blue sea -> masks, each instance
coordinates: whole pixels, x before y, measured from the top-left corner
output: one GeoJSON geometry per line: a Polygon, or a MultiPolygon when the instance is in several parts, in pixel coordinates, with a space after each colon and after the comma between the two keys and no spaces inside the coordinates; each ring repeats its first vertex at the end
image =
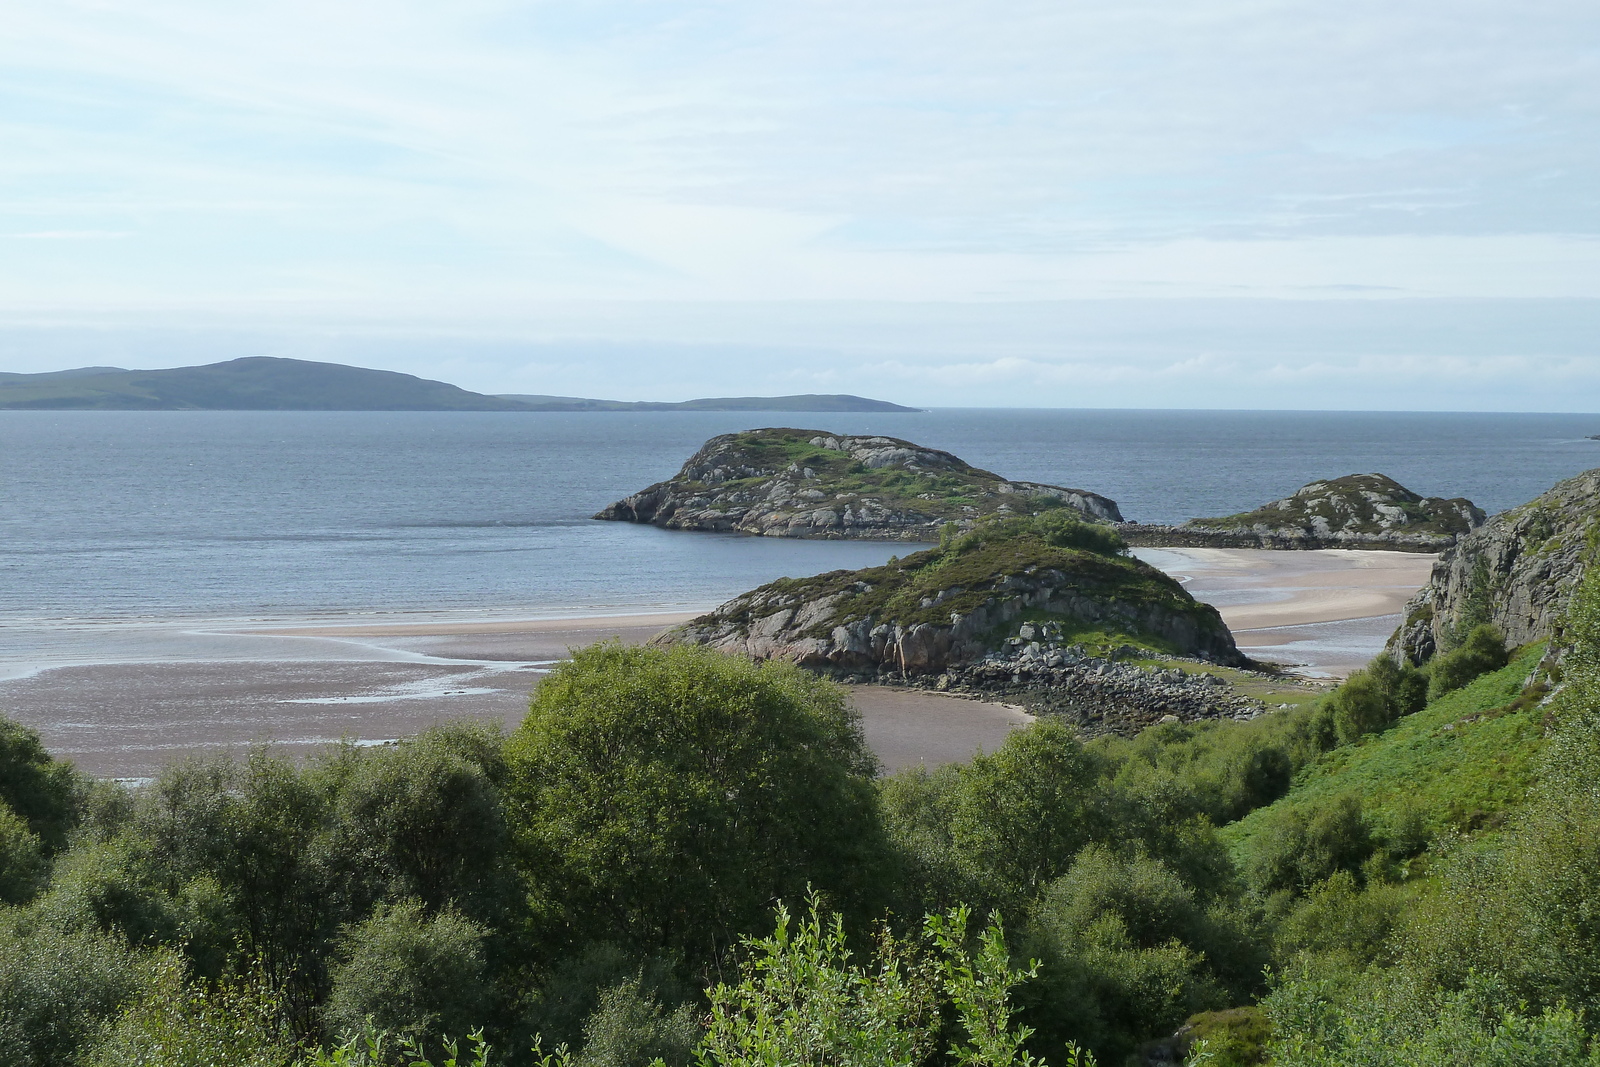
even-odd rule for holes
{"type": "Polygon", "coordinates": [[[368,616],[529,616],[709,606],[774,577],[879,563],[904,545],[806,542],[670,532],[588,518],[608,503],[672,473],[712,435],[778,421],[837,432],[888,434],[946,450],[1005,476],[1088,489],[1113,497],[1130,520],[1162,522],[1237,512],[1285,495],[1313,478],[1379,470],[1425,495],[1468,496],[1491,513],[1524,502],[1559,480],[1600,464],[1600,415],[1052,410],[937,410],[913,414],[581,413],[0,412],[0,669],[36,669],[65,655],[77,663],[128,638],[127,626],[188,620],[329,620],[368,616]]]}

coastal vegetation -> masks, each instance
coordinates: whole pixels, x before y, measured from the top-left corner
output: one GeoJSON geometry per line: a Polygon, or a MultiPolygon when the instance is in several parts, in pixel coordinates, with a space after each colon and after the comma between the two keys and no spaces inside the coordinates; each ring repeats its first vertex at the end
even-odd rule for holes
{"type": "Polygon", "coordinates": [[[935,541],[945,523],[954,523],[960,532],[987,517],[1029,515],[1062,509],[1090,519],[1110,521],[1121,519],[1114,501],[1083,490],[1010,480],[970,465],[949,453],[890,437],[834,435],[822,430],[769,428],[713,437],[686,462],[676,477],[653,485],[602,510],[595,518],[653,524],[673,529],[733,532],[786,537],[935,541]]]}
{"type": "Polygon", "coordinates": [[[1593,1064],[1600,983],[1600,806],[1600,572],[1593,572],[1569,612],[1558,672],[1540,645],[1455,660],[1449,685],[1429,699],[1433,671],[1381,660],[1324,698],[1246,722],[1163,723],[1130,738],[1085,739],[1048,717],[970,763],[881,777],[839,690],[784,661],[757,664],[697,647],[588,649],[556,670],[512,735],[456,724],[380,750],[339,747],[302,766],[262,749],[243,761],[185,761],[138,791],[80,777],[14,723],[0,730],[0,1060],[17,1065],[568,1064],[1124,1064],[1593,1064]]]}

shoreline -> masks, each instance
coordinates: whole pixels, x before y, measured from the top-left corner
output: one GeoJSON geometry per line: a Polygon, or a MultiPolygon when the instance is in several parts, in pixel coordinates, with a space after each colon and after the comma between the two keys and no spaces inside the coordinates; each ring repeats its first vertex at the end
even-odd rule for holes
{"type": "MultiPolygon", "coordinates": [[[[98,621],[75,620],[73,655],[63,656],[46,642],[20,647],[12,662],[31,661],[39,669],[22,677],[0,678],[0,709],[40,731],[49,749],[101,777],[147,778],[176,756],[241,750],[265,741],[299,757],[343,739],[367,745],[409,735],[448,719],[475,719],[515,727],[539,678],[575,648],[611,638],[635,644],[701,612],[649,610],[478,616],[445,611],[430,619],[407,613],[349,618],[98,621]]],[[[1421,555],[1338,549],[1294,552],[1212,549],[1137,550],[1136,554],[1179,577],[1196,597],[1216,605],[1251,658],[1312,665],[1295,669],[1312,677],[1337,677],[1366,662],[1394,628],[1394,616],[1371,609],[1400,606],[1426,578],[1433,559],[1421,555]]],[[[851,689],[871,745],[889,768],[964,760],[977,750],[990,750],[1031,718],[1014,706],[925,690],[860,685],[851,689]]]]}

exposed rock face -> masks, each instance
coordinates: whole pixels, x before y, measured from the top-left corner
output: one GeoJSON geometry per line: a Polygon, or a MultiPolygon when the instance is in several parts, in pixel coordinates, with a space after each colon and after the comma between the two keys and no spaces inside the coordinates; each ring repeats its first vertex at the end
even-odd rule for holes
{"type": "Polygon", "coordinates": [[[776,537],[926,541],[938,540],[941,526],[953,521],[962,531],[989,515],[1026,515],[1063,508],[1093,519],[1117,522],[1121,517],[1114,501],[1094,493],[1050,485],[1011,481],[969,465],[952,454],[887,437],[833,435],[823,431],[784,428],[756,430],[714,437],[693,455],[675,478],[649,487],[601,511],[594,518],[648,523],[672,529],[736,532],[776,537]]]}
{"type": "Polygon", "coordinates": [[[1003,647],[1025,619],[1056,623],[1056,632],[1117,633],[1149,646],[1226,665],[1247,663],[1214,608],[1196,601],[1172,578],[1138,560],[1106,551],[1064,547],[1034,533],[1030,523],[1016,520],[966,535],[947,550],[929,550],[885,566],[775,582],[745,594],[657,639],[663,642],[688,641],[757,659],[784,658],[814,669],[866,676],[889,670],[905,675],[935,675],[981,661],[1003,647]]]}
{"type": "Polygon", "coordinates": [[[1119,524],[1118,530],[1130,544],[1154,546],[1271,548],[1275,549],[1374,548],[1424,552],[1440,552],[1483,523],[1485,514],[1467,499],[1424,498],[1382,474],[1362,474],[1310,483],[1287,498],[1272,502],[1251,512],[1219,518],[1194,519],[1179,526],[1147,526],[1134,523],[1119,524]]]}
{"type": "Polygon", "coordinates": [[[1480,622],[1491,622],[1501,629],[1511,647],[1550,637],[1594,551],[1594,539],[1600,535],[1600,468],[1562,482],[1531,502],[1496,515],[1480,528],[1459,540],[1435,565],[1429,582],[1408,603],[1404,622],[1391,641],[1390,649],[1418,664],[1452,645],[1454,639],[1480,622]]]}

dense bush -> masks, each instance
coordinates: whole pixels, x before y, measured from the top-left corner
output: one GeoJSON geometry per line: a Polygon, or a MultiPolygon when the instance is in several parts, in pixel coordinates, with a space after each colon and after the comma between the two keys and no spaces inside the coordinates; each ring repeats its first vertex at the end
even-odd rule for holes
{"type": "Polygon", "coordinates": [[[772,900],[798,897],[812,884],[852,914],[865,914],[878,886],[884,848],[875,814],[874,762],[841,690],[785,664],[758,665],[691,646],[662,650],[608,644],[581,651],[542,681],[525,724],[509,740],[507,790],[527,891],[540,916],[564,946],[608,938],[645,950],[672,949],[703,965],[716,960],[761,924],[772,900]]]}
{"type": "Polygon", "coordinates": [[[1504,667],[1508,661],[1508,654],[1501,632],[1491,624],[1482,624],[1473,628],[1458,647],[1435,658],[1428,666],[1428,699],[1435,699],[1464,686],[1483,674],[1504,667]]]}
{"type": "Polygon", "coordinates": [[[0,910],[0,1062],[10,1067],[58,1067],[75,1062],[106,1023],[148,986],[152,976],[145,959],[112,936],[92,930],[63,932],[21,909],[0,910]]]}
{"type": "Polygon", "coordinates": [[[361,1033],[369,1022],[384,1030],[418,1040],[437,1034],[465,1034],[488,1017],[489,1001],[483,949],[485,930],[449,909],[430,915],[417,900],[379,906],[371,917],[347,930],[341,938],[340,959],[334,966],[324,1015],[330,1031],[344,1039],[361,1033]]]}
{"type": "Polygon", "coordinates": [[[295,1058],[276,998],[261,983],[225,982],[211,986],[185,981],[183,964],[175,955],[165,954],[151,958],[149,985],[102,1035],[85,1058],[85,1067],[287,1067],[295,1058]]]}
{"type": "Polygon", "coordinates": [[[1287,806],[1275,812],[1255,836],[1243,875],[1251,889],[1263,896],[1282,891],[1297,893],[1331,877],[1339,871],[1356,872],[1372,853],[1374,846],[1369,828],[1363,818],[1360,797],[1346,793],[1314,804],[1287,806]]]}
{"type": "Polygon", "coordinates": [[[1381,731],[1397,719],[1420,710],[1427,703],[1429,680],[1424,673],[1408,665],[1400,665],[1386,655],[1377,658],[1364,670],[1355,672],[1327,698],[1327,708],[1339,744],[1351,744],[1368,734],[1381,731]]]}
{"type": "Polygon", "coordinates": [[[43,843],[24,820],[0,801],[0,904],[19,903],[31,897],[42,881],[48,866],[43,843]]]}
{"type": "Polygon", "coordinates": [[[65,844],[68,835],[78,821],[80,806],[86,785],[69,764],[52,759],[45,750],[36,732],[0,716],[0,807],[8,808],[22,818],[47,850],[54,851],[65,844]]]}

